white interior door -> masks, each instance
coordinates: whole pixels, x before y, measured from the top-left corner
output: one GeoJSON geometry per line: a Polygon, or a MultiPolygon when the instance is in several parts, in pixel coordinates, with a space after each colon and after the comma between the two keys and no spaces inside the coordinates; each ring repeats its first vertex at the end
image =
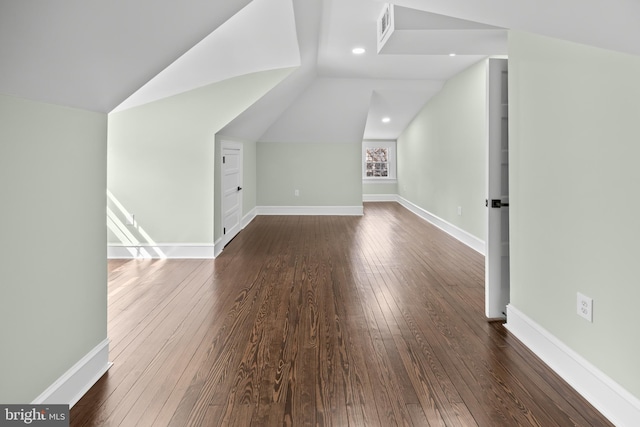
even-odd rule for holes
{"type": "Polygon", "coordinates": [[[509,170],[508,155],[509,145],[508,122],[508,61],[504,59],[490,59],[488,74],[488,131],[489,135],[488,148],[488,167],[487,216],[488,223],[486,247],[485,286],[485,296],[486,314],[488,318],[506,318],[506,306],[510,300],[509,245],[509,170]]]}
{"type": "Polygon", "coordinates": [[[242,163],[242,144],[222,141],[222,188],[223,240],[225,245],[241,230],[242,210],[242,163]]]}

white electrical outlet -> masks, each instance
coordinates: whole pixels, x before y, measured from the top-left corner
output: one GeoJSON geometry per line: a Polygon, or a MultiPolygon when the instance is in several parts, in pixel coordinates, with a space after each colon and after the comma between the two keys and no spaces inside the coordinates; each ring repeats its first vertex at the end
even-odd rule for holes
{"type": "Polygon", "coordinates": [[[299,191],[300,190],[296,189],[294,191],[294,196],[297,197],[299,196],[299,191]]]}
{"type": "Polygon", "coordinates": [[[593,322],[593,299],[582,294],[578,292],[577,295],[577,314],[590,322],[593,322]]]}
{"type": "Polygon", "coordinates": [[[457,208],[457,213],[460,217],[462,214],[462,208],[463,207],[459,206],[457,208]]]}

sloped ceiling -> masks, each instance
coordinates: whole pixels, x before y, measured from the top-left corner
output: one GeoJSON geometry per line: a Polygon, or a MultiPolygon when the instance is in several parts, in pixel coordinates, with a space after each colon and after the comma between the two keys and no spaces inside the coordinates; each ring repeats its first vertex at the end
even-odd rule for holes
{"type": "Polygon", "coordinates": [[[296,24],[291,0],[261,0],[252,2],[237,13],[134,93],[113,111],[119,111],[234,77],[262,71],[300,66],[300,53],[297,41],[296,24]]]}
{"type": "Polygon", "coordinates": [[[129,98],[121,109],[226,78],[234,74],[299,65],[290,77],[220,132],[253,140],[342,141],[365,138],[395,138],[424,103],[439,90],[447,79],[488,55],[504,53],[506,29],[516,29],[633,54],[640,55],[640,3],[636,0],[539,0],[535,2],[504,0],[481,2],[474,0],[394,0],[398,13],[398,33],[377,55],[376,23],[385,3],[377,0],[181,0],[91,0],[0,0],[0,92],[35,100],[108,113],[129,98]],[[352,55],[351,48],[358,46],[366,48],[365,55],[352,55]],[[267,40],[273,41],[269,46],[279,46],[277,53],[264,47],[267,40]],[[384,114],[392,119],[384,126],[380,120],[384,114]],[[234,70],[228,64],[243,65],[234,70]]]}
{"type": "MultiPolygon", "coordinates": [[[[499,49],[476,41],[475,48],[453,58],[449,56],[450,51],[430,50],[423,54],[376,54],[376,27],[383,3],[367,0],[294,1],[299,44],[308,54],[302,58],[302,69],[283,82],[260,102],[222,129],[221,134],[252,140],[299,142],[358,142],[364,139],[395,139],[426,102],[439,91],[446,80],[488,55],[506,53],[506,30],[499,30],[502,43],[499,49]],[[351,52],[354,47],[366,48],[366,54],[357,56],[351,52]],[[268,122],[259,119],[272,115],[275,120],[268,122]],[[380,120],[387,116],[391,120],[385,124],[380,120]],[[310,15],[319,20],[309,22],[310,15]],[[314,31],[304,31],[316,27],[314,31]]],[[[470,27],[496,31],[495,27],[431,15],[431,22],[438,19],[459,30],[470,27]]],[[[408,17],[418,13],[422,19],[426,14],[421,11],[406,9],[403,14],[408,17]]],[[[414,44],[421,31],[417,31],[406,39],[409,44],[414,44]]]]}
{"type": "Polygon", "coordinates": [[[494,0],[488,1],[464,0],[396,0],[392,3],[402,6],[505,28],[529,32],[617,51],[640,55],[640,26],[638,22],[640,18],[640,3],[636,0],[538,0],[534,1],[514,0],[494,0]]]}
{"type": "Polygon", "coordinates": [[[485,55],[489,52],[496,54],[507,54],[507,45],[506,30],[502,28],[418,10],[395,5],[393,9],[393,17],[394,31],[378,50],[380,54],[427,55],[448,55],[453,52],[459,55],[485,55]]]}
{"type": "Polygon", "coordinates": [[[110,111],[175,60],[247,5],[251,0],[183,0],[178,2],[171,0],[94,0],[90,1],[72,0],[0,0],[0,92],[29,99],[101,112],[110,111]]]}

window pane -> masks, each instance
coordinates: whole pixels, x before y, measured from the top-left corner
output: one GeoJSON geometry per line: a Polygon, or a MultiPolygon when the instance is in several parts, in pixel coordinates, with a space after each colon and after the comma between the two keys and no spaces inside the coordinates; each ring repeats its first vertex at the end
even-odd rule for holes
{"type": "Polygon", "coordinates": [[[388,175],[388,163],[377,162],[373,164],[372,163],[373,171],[373,176],[378,177],[387,177],[388,175]]]}
{"type": "Polygon", "coordinates": [[[388,162],[388,148],[366,148],[366,159],[367,163],[372,162],[388,162]]]}

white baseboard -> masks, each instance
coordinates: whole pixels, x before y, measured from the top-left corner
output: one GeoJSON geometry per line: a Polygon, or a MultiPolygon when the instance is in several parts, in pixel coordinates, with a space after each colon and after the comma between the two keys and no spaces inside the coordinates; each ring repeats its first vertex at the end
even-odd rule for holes
{"type": "Polygon", "coordinates": [[[619,427],[632,426],[637,426],[640,419],[640,400],[633,396],[621,386],[519,310],[511,304],[507,306],[507,319],[506,328],[541,359],[599,411],[615,425],[619,427]]]}
{"type": "Polygon", "coordinates": [[[249,212],[242,218],[241,223],[242,229],[244,229],[257,215],[257,208],[254,208],[249,212]]]}
{"type": "Polygon", "coordinates": [[[403,206],[415,214],[454,237],[455,238],[485,256],[485,242],[452,224],[434,215],[400,196],[398,196],[398,202],[403,206]]]}
{"type": "Polygon", "coordinates": [[[222,252],[227,242],[226,242],[221,238],[220,238],[214,242],[214,258],[218,257],[222,252]]]}
{"type": "Polygon", "coordinates": [[[169,244],[147,245],[130,245],[112,244],[107,246],[107,258],[110,259],[210,259],[214,258],[215,250],[213,244],[169,244]]]}
{"type": "MultiPolygon", "coordinates": [[[[220,238],[214,242],[214,255],[215,257],[219,256],[222,252],[224,248],[235,236],[227,236],[225,235],[220,238]]],[[[256,216],[257,208],[254,208],[241,219],[240,227],[240,231],[244,229],[256,216]]]]}
{"type": "Polygon", "coordinates": [[[256,215],[325,215],[348,216],[359,216],[363,215],[363,206],[260,206],[256,208],[256,215]]]}
{"type": "MultiPolygon", "coordinates": [[[[142,245],[128,246],[120,244],[114,244],[107,246],[107,259],[212,259],[218,256],[228,242],[228,239],[220,238],[213,245],[201,244],[174,244],[142,245]]],[[[257,215],[326,215],[349,216],[362,216],[364,212],[363,206],[257,206],[242,218],[242,228],[246,227],[257,215]]],[[[485,251],[485,242],[461,229],[434,215],[403,198],[396,195],[389,194],[387,195],[367,195],[367,201],[392,201],[397,202],[412,212],[451,235],[483,255],[485,251]]]]}
{"type": "Polygon", "coordinates": [[[112,364],[108,361],[109,353],[109,340],[105,339],[67,371],[33,401],[32,404],[67,404],[72,408],[88,390],[105,374],[112,364]]]}
{"type": "MultiPolygon", "coordinates": [[[[108,259],[212,259],[218,256],[222,251],[229,239],[222,237],[212,244],[198,244],[180,243],[176,244],[138,245],[130,245],[114,244],[108,245],[107,252],[108,259]]],[[[257,208],[254,208],[242,218],[241,229],[243,229],[256,217],[257,208]]]]}
{"type": "Polygon", "coordinates": [[[363,194],[363,202],[398,202],[399,195],[395,194],[363,194]]]}

